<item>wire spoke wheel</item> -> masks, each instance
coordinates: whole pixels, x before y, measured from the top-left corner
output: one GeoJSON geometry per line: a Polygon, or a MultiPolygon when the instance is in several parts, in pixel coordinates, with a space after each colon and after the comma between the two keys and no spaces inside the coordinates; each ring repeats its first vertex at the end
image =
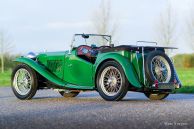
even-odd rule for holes
{"type": "Polygon", "coordinates": [[[103,71],[101,75],[100,82],[100,84],[104,93],[108,96],[113,96],[115,95],[120,91],[122,83],[122,79],[120,71],[116,68],[112,66],[108,66],[110,67],[106,67],[103,71]]]}
{"type": "Polygon", "coordinates": [[[30,74],[26,69],[22,68],[20,69],[18,69],[15,74],[13,81],[13,86],[17,92],[21,95],[25,95],[29,93],[32,87],[32,79],[30,74]]]}
{"type": "Polygon", "coordinates": [[[157,81],[164,83],[168,83],[170,81],[171,77],[171,71],[170,66],[166,59],[164,57],[160,56],[156,56],[152,59],[151,64],[151,69],[152,73],[154,76],[155,80],[159,80],[157,81]]]}
{"type": "Polygon", "coordinates": [[[124,97],[127,93],[129,86],[129,84],[125,75],[125,73],[122,67],[118,62],[112,60],[110,61],[104,62],[100,67],[97,74],[96,83],[97,89],[99,93],[102,98],[108,101],[118,101],[124,98],[124,97]]]}
{"type": "Polygon", "coordinates": [[[24,100],[28,100],[32,98],[35,95],[38,88],[38,83],[37,76],[36,72],[27,65],[23,64],[20,64],[18,65],[13,69],[11,77],[12,85],[12,90],[15,95],[18,99],[24,100]]]}

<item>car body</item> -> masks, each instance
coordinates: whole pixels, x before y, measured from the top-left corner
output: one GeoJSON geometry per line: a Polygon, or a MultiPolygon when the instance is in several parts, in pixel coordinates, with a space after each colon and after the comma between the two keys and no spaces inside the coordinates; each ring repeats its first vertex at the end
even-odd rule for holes
{"type": "Polygon", "coordinates": [[[162,99],[166,97],[176,89],[181,87],[181,83],[171,60],[165,53],[165,49],[176,49],[171,47],[143,46],[134,45],[136,46],[126,45],[114,46],[111,41],[111,35],[84,34],[74,34],[70,50],[58,52],[44,52],[37,55],[30,53],[26,56],[19,57],[15,61],[21,63],[13,70],[12,77],[12,88],[16,96],[21,99],[29,99],[33,97],[37,89],[51,88],[56,89],[64,96],[71,97],[75,97],[80,91],[91,90],[97,90],[105,100],[119,100],[123,98],[128,91],[136,91],[145,93],[146,96],[151,99],[162,99]],[[25,93],[22,93],[22,87],[26,88],[25,84],[30,87],[25,93]],[[35,91],[31,94],[33,86],[35,91]],[[24,74],[19,77],[22,72],[24,74]],[[21,77],[20,81],[17,80],[21,77]],[[118,87],[115,90],[114,87],[118,87]]]}

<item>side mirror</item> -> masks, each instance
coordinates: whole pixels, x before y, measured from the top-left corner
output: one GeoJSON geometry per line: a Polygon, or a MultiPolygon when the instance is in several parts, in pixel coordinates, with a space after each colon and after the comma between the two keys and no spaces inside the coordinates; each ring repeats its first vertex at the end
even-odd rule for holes
{"type": "Polygon", "coordinates": [[[89,38],[89,35],[82,34],[82,38],[87,39],[89,38]]]}

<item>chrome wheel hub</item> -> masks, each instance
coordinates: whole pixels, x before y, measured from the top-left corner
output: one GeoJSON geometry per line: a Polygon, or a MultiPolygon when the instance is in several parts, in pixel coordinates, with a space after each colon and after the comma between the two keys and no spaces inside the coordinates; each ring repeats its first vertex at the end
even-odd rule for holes
{"type": "Polygon", "coordinates": [[[171,77],[171,71],[170,66],[166,59],[164,57],[160,56],[156,56],[152,59],[151,66],[151,70],[156,80],[158,80],[160,82],[164,83],[168,83],[170,81],[171,77]]]}
{"type": "Polygon", "coordinates": [[[102,73],[100,79],[100,85],[104,93],[108,96],[113,96],[115,95],[120,91],[122,83],[122,80],[120,71],[116,68],[112,66],[108,66],[110,67],[105,68],[102,73]]]}
{"type": "Polygon", "coordinates": [[[113,87],[115,87],[117,83],[117,81],[116,77],[112,76],[113,77],[109,77],[107,82],[108,84],[109,85],[113,87]]]}
{"type": "Polygon", "coordinates": [[[30,74],[26,69],[22,68],[18,70],[15,74],[13,81],[13,86],[17,92],[18,94],[23,95],[27,95],[31,89],[32,85],[32,80],[30,74]]]}

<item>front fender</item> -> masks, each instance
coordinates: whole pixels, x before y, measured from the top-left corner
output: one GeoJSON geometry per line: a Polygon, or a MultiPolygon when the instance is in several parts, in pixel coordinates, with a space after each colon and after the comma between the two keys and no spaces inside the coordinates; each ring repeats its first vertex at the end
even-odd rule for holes
{"type": "Polygon", "coordinates": [[[41,75],[50,81],[60,86],[65,86],[67,83],[62,80],[61,79],[57,77],[46,69],[45,67],[39,64],[35,61],[29,58],[21,57],[19,58],[18,58],[13,61],[18,62],[19,62],[27,65],[33,69],[41,75]]]}
{"type": "Polygon", "coordinates": [[[140,82],[139,81],[134,68],[133,67],[131,62],[130,64],[130,59],[127,58],[127,57],[120,55],[122,54],[114,53],[110,53],[108,54],[102,54],[104,55],[100,56],[99,60],[98,58],[95,65],[95,73],[97,72],[98,68],[104,61],[109,60],[114,60],[118,62],[122,67],[128,80],[130,83],[131,84],[135,87],[139,88],[142,87],[140,82]]]}

